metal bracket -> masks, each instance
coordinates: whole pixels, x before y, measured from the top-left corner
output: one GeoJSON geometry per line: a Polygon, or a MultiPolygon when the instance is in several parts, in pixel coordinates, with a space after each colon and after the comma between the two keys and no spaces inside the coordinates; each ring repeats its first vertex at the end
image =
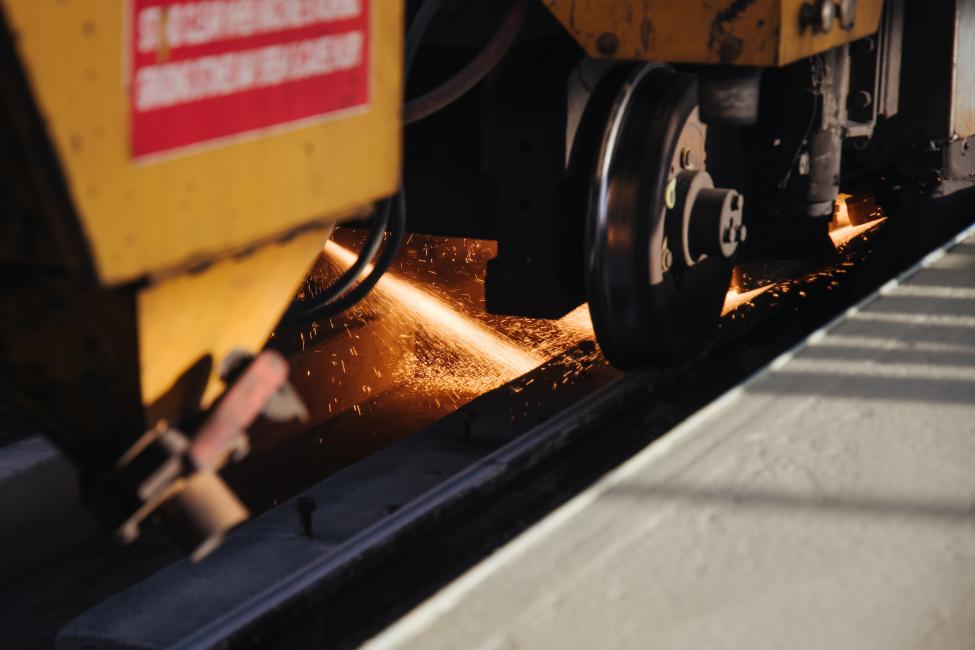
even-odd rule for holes
{"type": "Polygon", "coordinates": [[[260,414],[264,414],[275,420],[307,417],[307,411],[287,381],[287,361],[277,352],[265,351],[255,357],[235,352],[224,362],[223,376],[230,384],[191,439],[162,419],[129,449],[108,473],[92,484],[87,493],[94,509],[114,525],[118,523],[115,534],[126,544],[137,538],[141,524],[152,513],[158,510],[180,539],[193,549],[193,559],[200,559],[217,545],[229,529],[246,520],[250,514],[216,472],[228,462],[241,460],[250,451],[246,430],[260,414]]]}

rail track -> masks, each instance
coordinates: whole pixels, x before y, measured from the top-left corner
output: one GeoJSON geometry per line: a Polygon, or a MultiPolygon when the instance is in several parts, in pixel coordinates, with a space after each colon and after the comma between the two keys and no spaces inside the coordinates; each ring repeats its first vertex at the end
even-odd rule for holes
{"type": "MultiPolygon", "coordinates": [[[[671,368],[647,368],[622,375],[601,362],[593,363],[567,387],[553,392],[548,388],[580,359],[593,357],[592,342],[580,342],[532,372],[486,394],[362,462],[332,476],[315,488],[319,512],[309,536],[326,539],[312,558],[270,580],[198,625],[176,626],[159,643],[160,647],[344,647],[359,644],[419,601],[679,422],[735,385],[962,228],[975,214],[970,193],[933,201],[909,201],[882,226],[850,244],[827,266],[803,270],[754,296],[750,304],[724,317],[718,336],[693,362],[671,368]],[[386,471],[383,504],[363,496],[363,482],[380,480],[386,471]],[[322,526],[331,513],[357,509],[362,511],[332,531],[322,526]],[[398,479],[393,466],[403,468],[398,479]]],[[[20,599],[22,605],[5,608],[9,616],[25,613],[24,600],[41,606],[45,598],[25,589],[29,576],[2,589],[4,602],[20,599]]],[[[91,610],[98,616],[130,614],[122,594],[91,610]]],[[[70,625],[65,647],[83,640],[85,615],[70,625]]],[[[30,615],[5,622],[30,641],[30,615]]],[[[265,525],[288,521],[291,535],[300,517],[282,513],[265,525]]],[[[35,590],[49,594],[58,588],[50,574],[48,584],[32,584],[35,590]]],[[[166,562],[168,550],[149,563],[154,571],[166,562]]],[[[131,580],[142,585],[145,569],[131,580]]]]}

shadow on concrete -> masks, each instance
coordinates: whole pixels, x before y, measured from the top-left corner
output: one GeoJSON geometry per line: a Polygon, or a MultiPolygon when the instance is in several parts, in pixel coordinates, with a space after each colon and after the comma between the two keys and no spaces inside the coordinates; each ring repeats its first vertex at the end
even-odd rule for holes
{"type": "Polygon", "coordinates": [[[786,368],[775,372],[767,381],[760,381],[749,388],[748,392],[754,394],[821,396],[830,399],[844,399],[895,401],[909,401],[929,403],[942,403],[971,404],[975,399],[975,381],[910,376],[901,378],[879,376],[867,373],[859,374],[852,373],[839,376],[826,372],[790,371],[786,368]]]}
{"type": "Polygon", "coordinates": [[[959,250],[960,246],[952,250],[950,254],[953,258],[951,266],[929,267],[922,270],[908,281],[910,285],[928,287],[972,288],[971,269],[975,267],[975,252],[968,253],[961,257],[956,257],[955,251],[959,250]],[[969,269],[960,269],[959,266],[967,266],[969,269]]]}
{"type": "Polygon", "coordinates": [[[647,485],[624,485],[611,488],[603,495],[611,498],[643,501],[676,502],[682,505],[707,506],[731,504],[740,509],[756,509],[800,511],[804,514],[816,513],[860,517],[936,520],[943,523],[968,526],[975,523],[975,501],[958,501],[954,502],[913,499],[903,497],[893,498],[880,495],[862,496],[790,493],[773,490],[744,489],[739,486],[699,486],[676,483],[647,485]]]}
{"type": "Polygon", "coordinates": [[[975,344],[970,352],[910,348],[880,349],[873,347],[856,347],[849,345],[831,345],[827,342],[805,349],[802,355],[804,359],[850,361],[872,361],[885,364],[920,364],[937,366],[966,367],[975,368],[975,344]]]}
{"type": "MultiPolygon", "coordinates": [[[[968,317],[975,316],[975,300],[969,298],[951,297],[900,295],[895,294],[884,296],[870,305],[869,312],[889,314],[937,314],[943,316],[968,317]]],[[[927,287],[933,289],[942,287],[948,290],[957,290],[961,287],[945,287],[939,285],[927,287]]],[[[969,284],[973,280],[969,278],[969,284]]],[[[971,285],[967,289],[972,290],[971,285]]]]}
{"type": "MultiPolygon", "coordinates": [[[[907,323],[884,320],[878,317],[871,318],[871,313],[859,313],[855,319],[847,320],[834,331],[837,335],[872,337],[878,339],[894,339],[915,345],[933,344],[938,345],[975,347],[975,328],[960,324],[945,324],[920,326],[907,323]],[[908,331],[910,338],[909,342],[906,338],[908,331]]],[[[821,344],[829,343],[827,337],[821,344]]]]}
{"type": "MultiPolygon", "coordinates": [[[[767,374],[747,390],[754,394],[821,396],[827,409],[831,399],[906,401],[918,403],[972,405],[975,401],[975,271],[975,243],[970,239],[952,248],[949,254],[910,278],[901,286],[873,301],[838,325],[821,340],[802,349],[796,359],[767,374]],[[829,361],[845,362],[841,372],[828,370],[829,361]],[[806,366],[804,362],[825,361],[824,369],[806,366]]],[[[964,428],[975,423],[958,423],[964,428]]]]}

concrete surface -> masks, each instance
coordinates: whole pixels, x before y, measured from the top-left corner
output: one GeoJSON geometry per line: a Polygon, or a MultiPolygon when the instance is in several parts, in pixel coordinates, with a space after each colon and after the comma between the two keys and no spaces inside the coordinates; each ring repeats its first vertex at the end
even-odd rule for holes
{"type": "Polygon", "coordinates": [[[970,649],[975,647],[975,234],[942,257],[935,255],[753,378],[645,449],[629,462],[483,562],[372,641],[371,648],[476,648],[847,649],[970,649]]]}

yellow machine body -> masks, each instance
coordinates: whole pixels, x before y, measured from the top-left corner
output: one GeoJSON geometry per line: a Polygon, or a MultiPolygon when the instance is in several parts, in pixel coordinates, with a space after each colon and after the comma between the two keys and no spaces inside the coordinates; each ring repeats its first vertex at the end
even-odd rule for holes
{"type": "Polygon", "coordinates": [[[590,56],[601,58],[652,60],[696,64],[725,64],[749,66],[781,66],[874,33],[878,28],[883,6],[883,0],[860,0],[856,4],[856,18],[852,29],[844,29],[836,22],[828,32],[820,32],[802,22],[803,5],[813,5],[805,0],[756,0],[749,2],[698,0],[670,0],[647,2],[628,0],[542,0],[546,6],[590,56]]]}
{"type": "MultiPolygon", "coordinates": [[[[74,0],[70,1],[0,0],[0,5],[35,106],[45,126],[98,284],[105,287],[138,284],[136,301],[142,401],[150,406],[196,361],[209,354],[215,363],[204,406],[216,397],[221,386],[216,377],[218,363],[232,348],[259,349],[288,304],[337,220],[367,213],[377,200],[394,193],[400,174],[403,2],[368,0],[352,3],[368,10],[368,101],[351,110],[257,130],[143,157],[133,156],[131,82],[132,12],[139,10],[137,1],[74,0]]],[[[158,59],[165,62],[168,50],[160,46],[158,59]]]]}
{"type": "MultiPolygon", "coordinates": [[[[262,347],[269,333],[293,299],[299,283],[303,280],[329,232],[315,227],[287,241],[265,245],[245,257],[224,259],[197,274],[181,274],[141,289],[137,295],[138,325],[142,397],[147,405],[152,404],[172,386],[190,364],[207,354],[216,360],[224,359],[235,349],[254,351],[262,347]]],[[[209,405],[219,394],[223,386],[214,367],[203,400],[203,406],[209,405]]]]}
{"type": "Polygon", "coordinates": [[[129,139],[129,89],[126,79],[129,2],[84,0],[57,2],[30,0],[1,0],[10,27],[17,35],[16,45],[38,107],[46,122],[102,282],[117,283],[207,260],[271,239],[313,221],[351,213],[394,190],[399,175],[400,137],[402,3],[376,0],[371,1],[370,103],[363,110],[308,125],[247,135],[238,142],[204,143],[195,150],[162,154],[158,159],[132,160],[129,139]]]}

